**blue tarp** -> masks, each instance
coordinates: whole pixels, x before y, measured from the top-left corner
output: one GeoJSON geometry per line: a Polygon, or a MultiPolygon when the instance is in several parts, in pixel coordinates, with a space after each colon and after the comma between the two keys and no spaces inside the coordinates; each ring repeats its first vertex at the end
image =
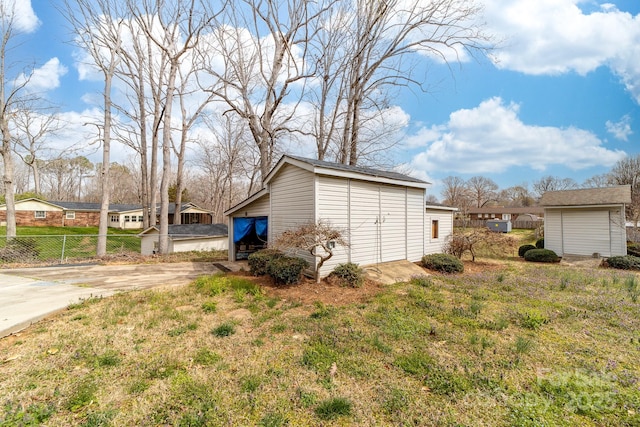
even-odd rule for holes
{"type": "Polygon", "coordinates": [[[268,221],[267,217],[239,217],[233,219],[234,239],[234,243],[238,243],[255,233],[259,239],[265,242],[267,241],[268,221]]]}
{"type": "Polygon", "coordinates": [[[265,242],[267,241],[268,227],[268,221],[267,217],[257,217],[255,223],[255,227],[256,233],[259,239],[265,242]]]}

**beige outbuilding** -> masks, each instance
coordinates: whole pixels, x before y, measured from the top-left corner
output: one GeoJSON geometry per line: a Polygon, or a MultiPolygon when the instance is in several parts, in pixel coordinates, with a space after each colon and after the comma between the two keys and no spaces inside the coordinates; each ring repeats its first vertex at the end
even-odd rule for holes
{"type": "Polygon", "coordinates": [[[540,204],[544,207],[544,240],[545,248],[552,250],[560,256],[570,255],[597,256],[607,257],[627,254],[626,246],[625,207],[631,203],[631,185],[625,185],[612,187],[553,191],[545,192],[542,196],[540,204]]]}
{"type": "MultiPolygon", "coordinates": [[[[265,178],[263,189],[224,213],[229,216],[229,259],[233,261],[246,258],[249,254],[270,244],[284,231],[306,223],[324,221],[342,230],[349,244],[344,247],[336,247],[333,257],[322,266],[321,276],[327,275],[338,263],[353,262],[362,266],[400,260],[419,261],[424,254],[441,252],[448,237],[452,232],[454,209],[435,205],[425,206],[426,190],[431,184],[403,174],[285,155],[278,162],[265,178]]],[[[308,260],[313,266],[316,260],[309,256],[308,260]]]]}

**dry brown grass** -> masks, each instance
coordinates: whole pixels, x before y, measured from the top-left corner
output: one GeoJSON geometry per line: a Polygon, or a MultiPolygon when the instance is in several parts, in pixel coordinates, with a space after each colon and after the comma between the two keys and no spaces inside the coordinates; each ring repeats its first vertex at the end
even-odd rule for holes
{"type": "Polygon", "coordinates": [[[262,293],[244,277],[211,278],[180,288],[131,292],[100,300],[88,300],[0,342],[0,425],[17,425],[40,419],[32,425],[294,425],[298,426],[339,425],[637,425],[640,421],[640,334],[639,304],[629,298],[626,272],[490,260],[477,263],[463,275],[431,276],[428,281],[382,286],[369,283],[359,290],[307,283],[282,290],[262,281],[262,293]],[[335,397],[352,404],[348,414],[326,419],[318,409],[335,397]],[[234,331],[226,337],[211,333],[224,324],[234,331]],[[206,302],[215,302],[215,311],[202,309],[206,302]]]}

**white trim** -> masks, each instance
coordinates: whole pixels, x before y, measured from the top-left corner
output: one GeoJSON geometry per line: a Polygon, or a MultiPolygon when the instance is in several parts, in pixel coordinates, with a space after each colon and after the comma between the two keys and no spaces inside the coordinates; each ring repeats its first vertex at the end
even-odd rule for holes
{"type": "Polygon", "coordinates": [[[236,205],[230,208],[226,211],[224,213],[225,216],[230,216],[237,211],[245,207],[249,204],[259,199],[269,193],[268,188],[263,188],[257,192],[247,198],[236,205]]]}

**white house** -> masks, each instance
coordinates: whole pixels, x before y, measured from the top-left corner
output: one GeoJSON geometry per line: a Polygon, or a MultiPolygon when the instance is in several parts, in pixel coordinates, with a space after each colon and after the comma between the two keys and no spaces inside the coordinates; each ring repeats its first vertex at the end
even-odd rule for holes
{"type": "Polygon", "coordinates": [[[621,255],[626,255],[626,245],[625,206],[631,203],[631,185],[626,185],[612,187],[554,191],[548,191],[543,194],[540,203],[544,207],[545,215],[544,230],[545,248],[552,250],[560,256],[569,255],[596,255],[605,257],[621,255]]]}
{"type": "MultiPolygon", "coordinates": [[[[193,251],[228,250],[228,229],[226,224],[185,224],[183,225],[169,225],[169,245],[168,249],[169,253],[193,251]]],[[[156,253],[158,247],[159,231],[159,226],[153,226],[145,230],[138,235],[141,239],[141,255],[151,255],[156,253]]]]}
{"type": "MultiPolygon", "coordinates": [[[[324,220],[343,230],[350,246],[336,248],[333,257],[323,265],[321,275],[327,275],[339,263],[352,262],[363,265],[402,260],[419,261],[424,254],[441,252],[444,243],[452,231],[453,209],[431,205],[427,208],[425,204],[425,192],[431,184],[403,174],[284,155],[264,179],[264,188],[224,213],[229,216],[229,260],[245,259],[251,252],[264,248],[286,230],[306,223],[324,220]]],[[[313,264],[317,261],[309,255],[307,260],[313,264]]]]}

